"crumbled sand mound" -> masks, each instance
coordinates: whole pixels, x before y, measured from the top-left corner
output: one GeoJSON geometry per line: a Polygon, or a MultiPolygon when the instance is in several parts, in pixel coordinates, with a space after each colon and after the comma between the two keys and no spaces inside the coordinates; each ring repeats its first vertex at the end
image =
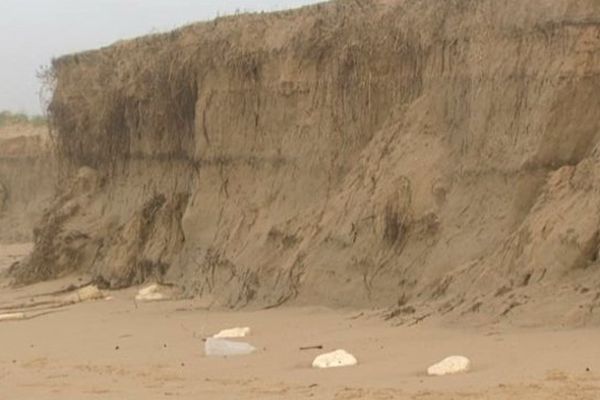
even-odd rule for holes
{"type": "Polygon", "coordinates": [[[121,287],[157,278],[181,285],[188,294],[212,296],[218,304],[236,307],[249,305],[272,307],[288,302],[337,306],[394,306],[390,315],[415,324],[433,313],[477,322],[509,317],[516,321],[579,324],[597,321],[599,304],[600,136],[600,7],[596,0],[537,2],[480,0],[476,1],[336,1],[291,12],[223,18],[85,53],[60,58],[53,63],[58,84],[50,107],[61,164],[72,179],[61,181],[61,191],[42,221],[32,256],[15,274],[25,283],[78,270],[93,273],[104,286],[121,287]]]}
{"type": "Polygon", "coordinates": [[[32,240],[34,225],[41,217],[54,192],[56,171],[55,163],[52,155],[50,142],[47,127],[24,122],[0,124],[0,243],[26,242],[32,240]]]}

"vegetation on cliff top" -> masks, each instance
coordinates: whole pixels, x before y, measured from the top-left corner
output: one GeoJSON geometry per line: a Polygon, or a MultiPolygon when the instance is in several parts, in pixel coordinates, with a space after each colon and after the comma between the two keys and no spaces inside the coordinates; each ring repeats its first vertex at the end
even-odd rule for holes
{"type": "Polygon", "coordinates": [[[44,116],[36,115],[30,116],[24,113],[15,113],[8,111],[0,111],[0,128],[7,125],[22,124],[32,124],[36,126],[46,125],[47,120],[44,116]]]}

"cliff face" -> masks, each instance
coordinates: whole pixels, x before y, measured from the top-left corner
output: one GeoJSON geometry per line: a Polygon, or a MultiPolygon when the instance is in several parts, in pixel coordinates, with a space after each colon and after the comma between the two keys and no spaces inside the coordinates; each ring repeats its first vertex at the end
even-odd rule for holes
{"type": "Polygon", "coordinates": [[[91,271],[105,285],[121,287],[156,278],[178,283],[189,292],[228,306],[274,306],[288,302],[340,306],[398,306],[394,315],[415,318],[435,313],[458,317],[518,317],[529,308],[537,306],[539,318],[563,316],[571,323],[595,321],[598,292],[600,136],[600,3],[594,0],[522,1],[518,0],[392,1],[332,2],[291,12],[226,18],[59,59],[55,63],[57,86],[51,108],[63,173],[72,177],[44,218],[31,259],[16,272],[21,281],[44,279],[77,270],[91,271]]]}
{"type": "Polygon", "coordinates": [[[34,125],[26,122],[3,124],[0,128],[0,243],[7,243],[31,241],[35,224],[41,217],[54,192],[55,184],[55,161],[52,155],[47,127],[34,125]]]}

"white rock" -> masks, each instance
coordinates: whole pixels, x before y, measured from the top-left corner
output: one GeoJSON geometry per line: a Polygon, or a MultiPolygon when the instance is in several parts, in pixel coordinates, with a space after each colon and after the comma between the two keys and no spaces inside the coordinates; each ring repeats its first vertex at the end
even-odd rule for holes
{"type": "Polygon", "coordinates": [[[471,361],[467,358],[463,356],[450,356],[438,363],[428,368],[427,371],[428,375],[435,376],[441,376],[469,371],[471,367],[471,361]]]}
{"type": "Polygon", "coordinates": [[[6,314],[0,314],[0,321],[4,321],[17,320],[25,319],[25,314],[23,313],[10,313],[6,314]]]}
{"type": "Polygon", "coordinates": [[[168,298],[165,294],[160,292],[161,288],[159,284],[153,284],[139,290],[137,295],[135,297],[136,300],[143,301],[155,301],[164,300],[168,298]]]}
{"type": "Polygon", "coordinates": [[[245,355],[250,354],[256,351],[256,348],[249,344],[244,342],[239,342],[231,341],[219,338],[207,338],[205,342],[205,354],[208,356],[218,356],[222,357],[229,356],[245,355]]]}
{"type": "Polygon", "coordinates": [[[213,338],[237,338],[244,337],[250,334],[250,330],[251,331],[249,327],[236,327],[229,329],[225,329],[214,335],[213,334],[213,338]]]}
{"type": "Polygon", "coordinates": [[[315,368],[327,368],[342,367],[353,366],[358,363],[357,359],[351,354],[342,349],[341,349],[328,353],[322,354],[316,357],[311,365],[315,368]]]}

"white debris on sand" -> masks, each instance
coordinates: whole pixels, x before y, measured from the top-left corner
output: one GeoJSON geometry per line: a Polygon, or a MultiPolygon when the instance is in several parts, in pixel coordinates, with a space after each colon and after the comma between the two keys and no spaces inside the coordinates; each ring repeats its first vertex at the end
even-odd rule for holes
{"type": "Polygon", "coordinates": [[[353,366],[359,362],[353,355],[342,349],[340,349],[329,353],[322,354],[316,357],[311,365],[315,368],[329,368],[353,366]]]}
{"type": "Polygon", "coordinates": [[[213,338],[237,338],[244,337],[249,335],[251,331],[249,327],[234,327],[236,328],[225,329],[214,335],[213,334],[213,338]]]}
{"type": "Polygon", "coordinates": [[[24,313],[10,313],[6,314],[0,314],[0,322],[3,321],[21,320],[26,318],[24,317],[26,317],[24,313]]]}
{"type": "Polygon", "coordinates": [[[441,376],[454,374],[466,372],[470,370],[471,366],[471,361],[467,358],[463,356],[450,356],[438,363],[433,365],[427,369],[428,375],[435,376],[441,376]]]}
{"type": "Polygon", "coordinates": [[[65,302],[70,303],[77,303],[87,301],[104,299],[104,293],[98,289],[98,287],[94,285],[89,285],[75,291],[75,292],[71,293],[65,297],[65,302]]]}
{"type": "Polygon", "coordinates": [[[206,356],[215,356],[222,357],[244,355],[250,354],[256,351],[256,348],[248,343],[231,341],[219,338],[207,338],[205,342],[205,352],[206,356]]]}
{"type": "Polygon", "coordinates": [[[153,284],[139,290],[137,295],[135,297],[136,300],[143,301],[156,301],[165,300],[169,297],[161,291],[162,287],[157,284],[153,284]]]}
{"type": "Polygon", "coordinates": [[[59,308],[87,301],[100,300],[105,298],[104,293],[98,289],[98,287],[94,285],[89,285],[73,291],[54,300],[45,300],[35,302],[33,298],[30,303],[17,305],[12,308],[30,311],[26,314],[23,312],[17,312],[0,314],[0,321],[22,320],[34,318],[49,313],[54,312],[59,308]],[[44,305],[46,311],[35,310],[36,308],[44,305]]]}
{"type": "Polygon", "coordinates": [[[152,293],[144,295],[139,294],[134,298],[139,301],[158,301],[167,299],[165,295],[157,292],[158,293],[152,293]]]}

